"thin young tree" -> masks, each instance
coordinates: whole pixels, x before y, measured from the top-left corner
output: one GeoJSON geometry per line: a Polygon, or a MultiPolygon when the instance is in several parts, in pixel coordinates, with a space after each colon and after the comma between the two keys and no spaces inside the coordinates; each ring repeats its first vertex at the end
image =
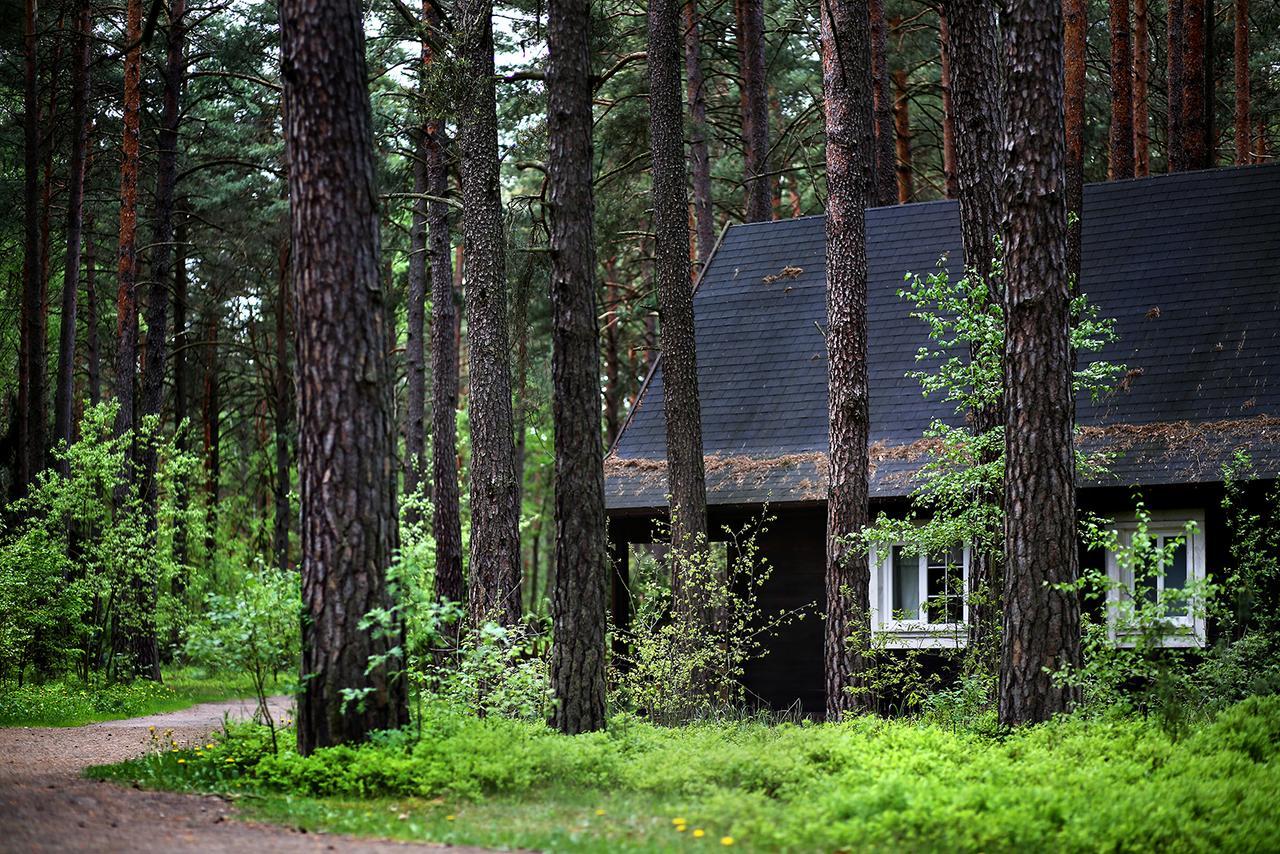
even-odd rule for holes
{"type": "Polygon", "coordinates": [[[715,243],[715,229],[708,142],[707,103],[704,77],[701,65],[701,26],[697,0],[684,0],[684,53],[690,121],[690,133],[689,144],[697,257],[700,268],[705,268],[715,243]]]}
{"type": "Polygon", "coordinates": [[[768,84],[766,78],[765,45],[765,20],[763,0],[735,0],[739,62],[739,80],[742,124],[745,193],[744,222],[768,221],[773,215],[768,164],[769,142],[768,111],[768,84]]]}
{"type": "Polygon", "coordinates": [[[826,590],[826,623],[824,635],[826,714],[831,721],[859,704],[851,690],[863,669],[862,650],[853,638],[867,638],[870,632],[869,567],[866,550],[851,540],[869,523],[869,415],[867,357],[867,275],[865,210],[873,201],[872,93],[869,18],[854,0],[822,0],[820,23],[828,196],[826,220],[826,281],[829,418],[829,471],[825,582],[826,590]]]}
{"type": "MultiPolygon", "coordinates": [[[[83,203],[88,141],[88,120],[86,107],[91,49],[91,10],[87,0],[79,0],[76,11],[75,38],[72,60],[71,106],[72,118],[66,229],[66,247],[61,308],[57,382],[55,392],[55,419],[54,440],[70,444],[73,439],[78,295],[80,279],[84,209],[83,203]]],[[[60,465],[65,474],[66,467],[64,463],[60,465]]]]}
{"type": "Polygon", "coordinates": [[[1234,127],[1235,161],[1237,165],[1252,163],[1250,107],[1250,60],[1248,18],[1249,14],[1248,0],[1235,0],[1234,9],[1234,127]]]}
{"type": "Polygon", "coordinates": [[[500,194],[492,13],[491,0],[464,0],[453,8],[458,55],[467,68],[457,116],[463,211],[465,306],[469,353],[471,448],[471,523],[469,607],[473,624],[492,619],[513,626],[521,618],[517,483],[515,467],[503,212],[500,194]]]}
{"type": "MultiPolygon", "coordinates": [[[[425,317],[427,270],[427,145],[425,120],[411,131],[414,150],[411,169],[413,194],[410,216],[408,272],[406,299],[406,342],[405,347],[406,387],[406,405],[403,422],[405,448],[404,463],[404,488],[406,496],[415,496],[424,477],[426,464],[426,378],[425,317]]],[[[421,40],[419,74],[420,85],[424,82],[432,60],[432,49],[426,37],[421,40]]],[[[423,9],[423,22],[429,26],[430,8],[428,0],[423,9]]]]}
{"type": "Polygon", "coordinates": [[[1134,140],[1133,59],[1130,38],[1130,0],[1110,0],[1110,41],[1111,122],[1109,132],[1109,177],[1114,180],[1134,177],[1134,140]]]}
{"type": "Polygon", "coordinates": [[[945,6],[940,6],[938,10],[939,40],[940,90],[942,107],[943,153],[942,158],[945,194],[946,198],[956,198],[958,194],[955,140],[956,135],[953,90],[952,50],[949,24],[945,6]]]}
{"type": "Polygon", "coordinates": [[[1064,75],[1065,161],[1065,199],[1069,216],[1067,240],[1067,265],[1068,273],[1077,287],[1080,268],[1080,250],[1083,204],[1085,141],[1085,118],[1086,40],[1088,25],[1088,0],[1062,0],[1062,10],[1064,75]]]}
{"type": "Polygon", "coordinates": [[[1062,588],[1076,581],[1078,573],[1073,442],[1072,355],[1069,341],[1070,293],[1067,269],[1067,208],[1065,197],[1062,58],[1063,28],[1060,6],[1035,0],[1010,0],[1003,28],[1006,62],[1007,122],[1004,187],[1005,229],[1005,443],[1006,447],[1004,616],[998,710],[1001,724],[1012,725],[1041,721],[1070,708],[1074,690],[1054,680],[1052,670],[1080,663],[1080,615],[1076,592],[1062,588]]]}
{"type": "MultiPolygon", "coordinates": [[[[998,248],[998,234],[1002,224],[1000,147],[1003,130],[1003,100],[1000,69],[1000,37],[997,8],[985,0],[944,0],[950,34],[951,64],[956,131],[957,193],[966,270],[985,278],[988,304],[993,307],[1003,304],[1002,283],[995,276],[998,248]]],[[[971,558],[969,585],[969,649],[978,651],[994,671],[1000,613],[999,600],[1003,584],[1003,556],[976,549],[971,558]]],[[[1003,423],[1003,403],[995,401],[972,412],[972,425],[975,435],[985,435],[1003,423]]],[[[987,494],[985,490],[977,497],[984,502],[1000,502],[1004,496],[987,494]]],[[[992,463],[990,454],[979,462],[992,463]]]]}
{"type": "MultiPolygon", "coordinates": [[[[652,191],[656,281],[665,419],[672,544],[679,553],[689,555],[704,547],[707,533],[705,479],[693,309],[693,294],[688,253],[689,233],[681,100],[680,96],[679,9],[677,0],[655,0],[648,5],[648,72],[650,95],[650,141],[652,156],[652,191]]],[[[672,582],[678,603],[688,594],[678,575],[672,582]]]]}
{"type": "Polygon", "coordinates": [[[551,670],[554,697],[553,726],[569,735],[605,727],[606,673],[606,581],[610,575],[604,507],[603,451],[600,426],[599,339],[595,298],[592,173],[592,104],[589,0],[552,0],[548,8],[548,145],[549,149],[553,415],[555,439],[555,480],[556,564],[553,598],[554,637],[551,670]]]}
{"type": "Polygon", "coordinates": [[[24,0],[24,167],[24,195],[23,283],[20,320],[21,328],[19,353],[18,428],[16,489],[20,495],[43,466],[44,446],[44,366],[45,332],[42,294],[39,183],[38,179],[40,102],[39,98],[37,8],[36,0],[24,0]]]}
{"type": "Polygon", "coordinates": [[[281,0],[283,95],[290,207],[291,273],[296,303],[296,348],[299,394],[303,630],[297,749],[305,755],[320,747],[363,740],[372,731],[407,724],[406,682],[390,652],[398,640],[396,626],[364,627],[361,619],[392,608],[386,575],[398,543],[388,296],[379,274],[380,237],[370,101],[367,86],[362,8],[357,0],[281,0]]]}
{"type": "Polygon", "coordinates": [[[905,68],[896,68],[891,75],[894,93],[894,127],[898,202],[906,204],[914,199],[914,176],[912,154],[912,135],[910,115],[909,86],[909,76],[905,68]]]}

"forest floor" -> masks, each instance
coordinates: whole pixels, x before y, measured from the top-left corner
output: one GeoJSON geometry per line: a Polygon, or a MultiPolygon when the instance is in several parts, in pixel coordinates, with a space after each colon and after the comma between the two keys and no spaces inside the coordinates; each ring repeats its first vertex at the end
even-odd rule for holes
{"type": "MultiPolygon", "coordinates": [[[[174,740],[181,748],[200,744],[223,723],[224,717],[247,718],[253,715],[255,700],[199,704],[182,711],[70,728],[0,728],[0,852],[79,851],[112,852],[258,852],[396,852],[439,849],[433,846],[302,832],[292,828],[234,820],[235,807],[222,797],[149,791],[84,778],[85,767],[127,760],[174,740]]],[[[288,714],[288,699],[273,698],[273,716],[288,714]]]]}

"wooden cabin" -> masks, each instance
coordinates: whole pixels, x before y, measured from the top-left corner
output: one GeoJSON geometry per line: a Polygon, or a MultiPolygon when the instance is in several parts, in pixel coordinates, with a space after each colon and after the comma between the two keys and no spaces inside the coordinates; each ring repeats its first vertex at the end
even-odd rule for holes
{"type": "MultiPolygon", "coordinates": [[[[1257,478],[1274,480],[1280,470],[1280,164],[1210,170],[1090,185],[1084,193],[1081,287],[1105,317],[1115,318],[1118,340],[1097,356],[1127,366],[1123,382],[1106,399],[1077,401],[1082,445],[1116,454],[1106,478],[1079,484],[1078,505],[1123,523],[1140,491],[1158,529],[1181,533],[1187,520],[1198,522],[1174,572],[1194,578],[1224,565],[1230,550],[1221,503],[1223,466],[1239,448],[1251,454],[1257,478]]],[[[825,327],[825,219],[817,216],[729,227],[700,278],[694,304],[710,527],[713,533],[768,512],[773,519],[761,547],[774,571],[764,588],[763,609],[777,611],[824,602],[826,456],[828,445],[825,327]]],[[[961,274],[962,249],[958,204],[949,200],[877,208],[867,211],[872,511],[904,512],[929,447],[919,441],[932,418],[955,419],[952,406],[926,397],[907,372],[918,369],[917,350],[928,343],[925,327],[899,295],[907,273],[926,274],[943,262],[953,278],[961,274]]],[[[614,606],[621,618],[627,609],[628,556],[637,544],[653,542],[666,508],[662,364],[659,357],[606,463],[606,497],[617,566],[614,606]]],[[[789,625],[771,640],[768,654],[749,668],[746,688],[763,705],[819,712],[824,708],[821,621],[809,618],[789,625]]],[[[871,577],[875,630],[889,632],[890,645],[937,644],[937,634],[916,632],[888,619],[894,597],[921,596],[928,581],[924,557],[913,581],[914,564],[878,554],[871,577]]],[[[1202,645],[1212,630],[1190,618],[1176,644],[1202,645]]],[[[1085,555],[1111,565],[1106,555],[1085,555]]]]}

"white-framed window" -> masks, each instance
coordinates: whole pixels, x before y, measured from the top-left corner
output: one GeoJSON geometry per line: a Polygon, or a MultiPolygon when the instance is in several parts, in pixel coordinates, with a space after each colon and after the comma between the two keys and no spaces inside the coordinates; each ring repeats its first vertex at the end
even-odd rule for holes
{"type": "Polygon", "coordinates": [[[969,546],[958,544],[943,554],[922,553],[905,543],[894,543],[873,548],[871,555],[871,595],[873,631],[884,634],[887,648],[958,648],[964,646],[967,638],[968,607],[966,594],[971,554],[969,546]]]}
{"type": "MultiPolygon", "coordinates": [[[[1199,510],[1178,510],[1174,511],[1150,511],[1146,528],[1151,553],[1163,556],[1154,577],[1134,579],[1135,569],[1110,548],[1106,554],[1106,573],[1113,583],[1108,590],[1109,631],[1112,638],[1121,645],[1132,645],[1133,630],[1126,631],[1122,617],[1126,609],[1121,605],[1132,595],[1143,595],[1151,602],[1168,601],[1165,617],[1170,628],[1160,642],[1165,647],[1201,647],[1205,641],[1205,621],[1202,608],[1193,600],[1180,600],[1174,592],[1203,581],[1206,575],[1205,560],[1204,513],[1199,510]]],[[[1115,519],[1116,544],[1122,549],[1132,549],[1139,526],[1137,519],[1131,515],[1115,519]]]]}

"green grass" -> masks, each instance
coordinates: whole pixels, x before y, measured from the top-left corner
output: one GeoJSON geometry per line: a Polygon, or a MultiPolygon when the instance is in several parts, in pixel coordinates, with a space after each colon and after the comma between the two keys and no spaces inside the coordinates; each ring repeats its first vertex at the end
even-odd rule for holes
{"type": "Polygon", "coordinates": [[[0,688],[0,727],[68,727],[179,710],[199,703],[254,696],[253,684],[246,674],[210,673],[192,668],[165,671],[163,685],[141,680],[127,684],[105,685],[88,685],[76,679],[63,679],[19,688],[12,685],[0,688]]]}
{"type": "Polygon", "coordinates": [[[231,792],[254,817],[307,828],[452,843],[565,851],[664,851],[695,847],[720,849],[725,835],[741,850],[1002,851],[1027,850],[1247,850],[1280,837],[1280,813],[1273,805],[1280,788],[1280,697],[1247,699],[1185,737],[1174,738],[1152,721],[1066,719],[995,738],[914,722],[865,718],[834,725],[708,724],[663,729],[629,718],[616,718],[608,732],[567,738],[539,724],[473,716],[455,709],[427,704],[421,730],[382,734],[369,745],[327,749],[299,758],[287,733],[276,756],[263,728],[244,724],[199,751],[161,753],[92,771],[93,776],[167,789],[231,792]],[[671,823],[685,818],[684,833],[671,823]]]}

